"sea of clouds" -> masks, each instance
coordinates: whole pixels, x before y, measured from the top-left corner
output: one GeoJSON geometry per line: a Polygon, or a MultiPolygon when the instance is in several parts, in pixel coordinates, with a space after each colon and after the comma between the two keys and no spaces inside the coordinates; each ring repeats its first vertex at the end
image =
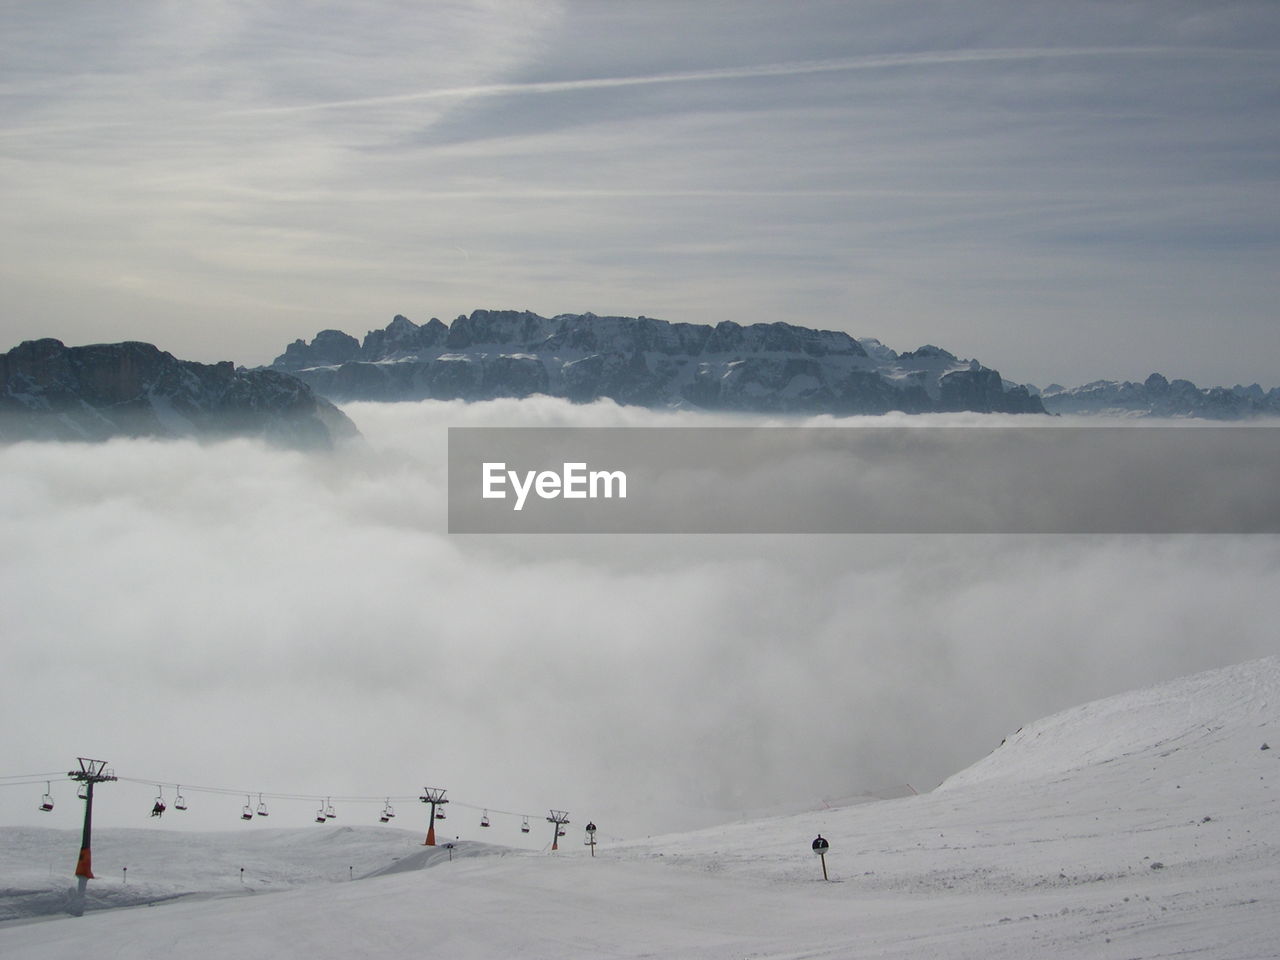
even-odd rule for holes
{"type": "MultiPolygon", "coordinates": [[[[353,404],[345,407],[364,437],[328,455],[285,452],[248,439],[215,443],[120,440],[102,444],[20,444],[0,448],[0,578],[5,654],[0,710],[5,776],[69,770],[78,756],[106,759],[126,781],[100,788],[96,823],[142,826],[158,786],[171,797],[173,784],[337,798],[415,795],[425,784],[449,789],[453,832],[477,836],[475,807],[543,815],[553,806],[629,837],[908,783],[922,792],[982,756],[1023,723],[1079,702],[1194,671],[1275,653],[1280,547],[1277,536],[683,535],[448,535],[446,521],[448,426],[689,426],[771,422],[538,399],[481,403],[353,404]]],[[[77,827],[80,809],[68,784],[55,783],[56,812],[35,811],[43,786],[0,787],[0,822],[77,827]]],[[[191,809],[164,824],[236,828],[243,798],[188,791],[191,809]]],[[[277,801],[272,825],[307,825],[314,803],[277,801]]],[[[339,823],[375,821],[380,804],[345,804],[339,823]]],[[[974,424],[976,414],[911,420],[932,425],[974,424]]],[[[505,815],[492,839],[521,839],[505,815]]],[[[402,809],[401,826],[417,825],[421,809],[402,809]]]]}

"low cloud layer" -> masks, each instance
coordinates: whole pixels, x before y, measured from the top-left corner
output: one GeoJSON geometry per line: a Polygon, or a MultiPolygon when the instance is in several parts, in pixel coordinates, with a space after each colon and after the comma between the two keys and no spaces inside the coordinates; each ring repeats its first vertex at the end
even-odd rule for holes
{"type": "MultiPolygon", "coordinates": [[[[26,444],[0,449],[0,503],[6,660],[0,709],[6,776],[69,770],[78,755],[106,759],[130,779],[101,789],[97,823],[141,826],[158,783],[334,797],[415,795],[424,784],[450,789],[452,832],[476,837],[479,807],[541,815],[552,805],[627,835],[907,783],[922,791],[983,755],[1020,724],[1074,703],[1177,675],[1273,653],[1280,547],[1275,536],[1087,537],[977,536],[448,536],[445,532],[446,427],[725,424],[720,418],[535,400],[478,404],[357,404],[346,408],[366,440],[329,458],[281,452],[248,441],[204,445],[124,440],[101,445],[26,444]]],[[[77,826],[80,809],[68,784],[55,784],[56,812],[35,812],[43,786],[0,787],[0,822],[77,826]]],[[[166,816],[165,826],[235,827],[242,798],[188,792],[191,810],[166,816]]],[[[275,804],[272,825],[303,826],[315,811],[303,800],[275,804]]],[[[340,823],[375,822],[378,805],[347,805],[340,823]]],[[[496,817],[492,840],[520,840],[511,817],[496,817]]],[[[398,822],[413,827],[423,818],[417,803],[398,822]]]]}

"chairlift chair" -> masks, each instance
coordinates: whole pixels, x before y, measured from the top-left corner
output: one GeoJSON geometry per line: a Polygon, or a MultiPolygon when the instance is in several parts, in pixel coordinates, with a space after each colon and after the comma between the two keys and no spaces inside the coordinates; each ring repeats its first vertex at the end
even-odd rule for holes
{"type": "Polygon", "coordinates": [[[187,810],[187,804],[180,791],[180,784],[177,788],[177,792],[173,803],[173,807],[178,810],[187,810]]]}
{"type": "Polygon", "coordinates": [[[327,805],[325,811],[325,817],[328,819],[332,819],[336,818],[336,812],[331,802],[329,802],[327,797],[327,805]]]}
{"type": "Polygon", "coordinates": [[[325,809],[323,805],[316,812],[315,822],[320,823],[325,823],[326,821],[325,809]]]}
{"type": "Polygon", "coordinates": [[[482,815],[480,826],[483,828],[487,828],[490,826],[490,822],[489,815],[487,810],[485,810],[482,815]]]}
{"type": "Polygon", "coordinates": [[[49,812],[53,810],[54,806],[54,802],[51,795],[51,782],[46,782],[46,790],[44,794],[40,805],[38,809],[44,812],[49,812]]]}
{"type": "Polygon", "coordinates": [[[88,800],[88,791],[89,787],[87,782],[82,781],[77,789],[77,798],[83,800],[88,800]]]}
{"type": "Polygon", "coordinates": [[[394,809],[390,803],[389,797],[379,818],[379,822],[386,823],[396,816],[394,809]]]}
{"type": "Polygon", "coordinates": [[[150,815],[153,817],[160,817],[166,811],[166,806],[163,800],[162,788],[158,787],[158,794],[154,802],[150,815]]]}
{"type": "Polygon", "coordinates": [[[246,796],[246,804],[242,807],[241,819],[245,821],[249,821],[253,820],[253,809],[251,805],[251,797],[246,796]]]}
{"type": "Polygon", "coordinates": [[[266,805],[263,801],[263,795],[259,794],[259,803],[256,809],[256,816],[266,817],[270,814],[266,805]]]}
{"type": "Polygon", "coordinates": [[[530,832],[530,827],[527,815],[522,820],[521,829],[520,827],[522,833],[526,834],[530,832]]]}
{"type": "Polygon", "coordinates": [[[436,814],[436,820],[443,820],[447,818],[444,811],[442,808],[438,808],[436,814]]]}

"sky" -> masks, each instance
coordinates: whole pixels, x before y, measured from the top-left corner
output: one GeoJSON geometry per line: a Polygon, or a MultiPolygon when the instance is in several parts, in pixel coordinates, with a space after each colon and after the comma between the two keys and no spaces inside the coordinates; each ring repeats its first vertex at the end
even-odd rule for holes
{"type": "MultiPolygon", "coordinates": [[[[26,443],[0,447],[0,638],[0,823],[78,828],[82,809],[68,783],[54,781],[55,811],[37,812],[45,777],[72,769],[78,756],[107,761],[124,780],[101,787],[94,822],[111,826],[147,826],[153,799],[183,785],[191,809],[165,815],[163,828],[241,829],[240,808],[259,794],[338,798],[339,823],[375,823],[384,796],[406,797],[397,826],[423,827],[422,786],[445,787],[453,804],[444,828],[464,838],[524,843],[509,812],[544,816],[551,807],[593,819],[611,836],[646,836],[755,814],[815,808],[839,798],[908,784],[922,792],[980,759],[1023,724],[1091,699],[1275,653],[1275,624],[1280,616],[1280,545],[1274,535],[1136,536],[458,536],[445,532],[448,426],[682,426],[724,423],[720,417],[535,398],[474,403],[348,404],[364,439],[330,454],[287,452],[245,439],[208,444],[121,439],[102,444],[26,443]],[[482,809],[504,812],[489,832],[477,827],[482,809]]],[[[271,801],[271,826],[311,825],[317,800],[271,801]]],[[[960,414],[899,420],[955,427],[982,418],[960,414]]]]}
{"type": "Polygon", "coordinates": [[[333,327],[360,336],[401,312],[420,322],[486,308],[649,316],[694,323],[783,321],[876,337],[899,351],[934,342],[1022,382],[1075,384],[1098,378],[1144,379],[1153,370],[1207,384],[1280,384],[1276,273],[1280,208],[1280,12],[1272,2],[1125,2],[665,2],[454,0],[421,3],[143,2],[0,2],[0,350],[41,335],[76,343],[145,339],[185,359],[266,364],[291,341],[333,327]]]}

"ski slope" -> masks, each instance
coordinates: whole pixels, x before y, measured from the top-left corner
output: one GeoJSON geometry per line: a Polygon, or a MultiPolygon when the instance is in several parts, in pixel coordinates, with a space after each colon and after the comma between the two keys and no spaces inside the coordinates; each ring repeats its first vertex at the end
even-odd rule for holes
{"type": "Polygon", "coordinates": [[[926,795],[725,825],[691,833],[601,845],[592,859],[575,822],[557,854],[462,842],[453,850],[423,848],[418,833],[369,827],[197,834],[105,830],[95,842],[90,912],[75,920],[54,913],[67,886],[78,837],[67,831],[16,828],[0,831],[0,908],[0,955],[9,960],[50,960],[70,957],[327,958],[423,956],[457,958],[697,957],[718,958],[884,957],[1098,958],[1173,957],[1256,958],[1280,956],[1280,658],[1273,657],[1182,679],[1080,706],[1027,725],[985,758],[926,795]],[[809,847],[818,831],[831,841],[828,883],[809,847]]]}

